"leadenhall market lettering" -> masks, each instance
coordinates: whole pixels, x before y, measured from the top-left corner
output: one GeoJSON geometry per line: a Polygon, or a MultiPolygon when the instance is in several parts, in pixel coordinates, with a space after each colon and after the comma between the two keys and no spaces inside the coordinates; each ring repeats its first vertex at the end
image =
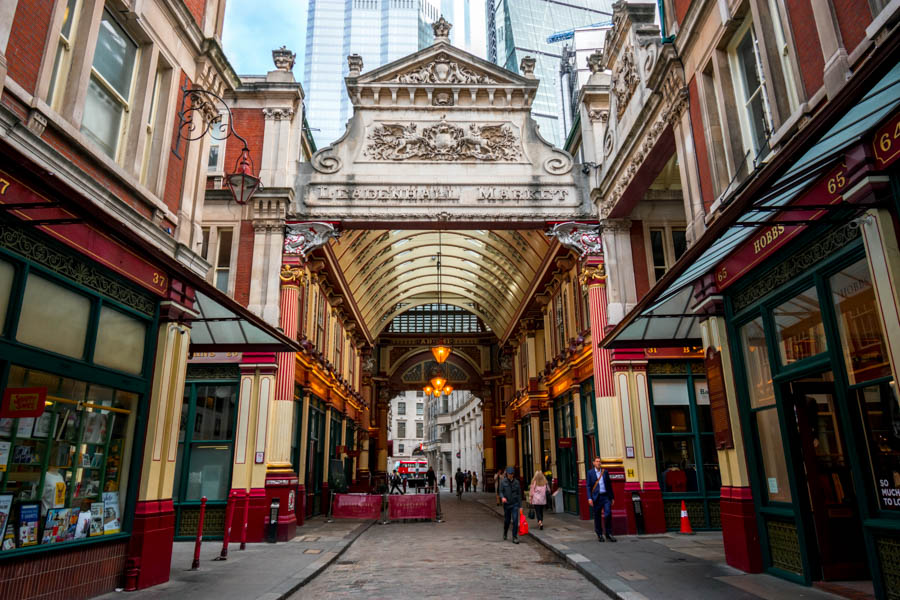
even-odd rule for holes
{"type": "Polygon", "coordinates": [[[336,186],[317,185],[310,188],[309,201],[341,201],[352,200],[403,201],[481,202],[485,203],[535,201],[546,201],[564,203],[574,198],[571,190],[560,188],[536,188],[516,186],[444,186],[440,185],[428,186],[336,186]]]}

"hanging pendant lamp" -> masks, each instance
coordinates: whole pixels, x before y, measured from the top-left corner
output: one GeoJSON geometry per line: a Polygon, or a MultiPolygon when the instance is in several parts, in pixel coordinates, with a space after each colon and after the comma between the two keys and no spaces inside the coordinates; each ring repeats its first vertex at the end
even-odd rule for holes
{"type": "Polygon", "coordinates": [[[443,328],[441,324],[441,312],[443,311],[442,296],[442,275],[441,271],[442,263],[442,229],[439,229],[439,248],[436,267],[437,271],[438,289],[438,301],[437,306],[439,311],[438,318],[439,340],[437,344],[431,347],[431,351],[435,359],[438,364],[443,364],[452,352],[451,348],[443,343],[443,328]]]}

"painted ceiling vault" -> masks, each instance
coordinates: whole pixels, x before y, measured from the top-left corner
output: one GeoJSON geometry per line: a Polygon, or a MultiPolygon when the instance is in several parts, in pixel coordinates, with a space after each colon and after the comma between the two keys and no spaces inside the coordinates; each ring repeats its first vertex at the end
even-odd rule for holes
{"type": "Polygon", "coordinates": [[[539,230],[468,230],[439,232],[435,230],[350,230],[330,245],[369,332],[375,338],[387,327],[393,318],[412,308],[438,302],[438,269],[439,237],[442,256],[441,269],[441,302],[474,313],[499,336],[507,329],[531,286],[551,246],[551,240],[539,230]]]}

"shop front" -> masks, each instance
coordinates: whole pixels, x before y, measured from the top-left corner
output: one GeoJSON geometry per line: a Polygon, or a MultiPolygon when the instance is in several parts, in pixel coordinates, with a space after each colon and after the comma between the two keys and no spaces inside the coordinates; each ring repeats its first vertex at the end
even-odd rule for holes
{"type": "Polygon", "coordinates": [[[305,487],[306,501],[305,499],[306,518],[321,514],[326,507],[322,502],[324,466],[326,452],[324,447],[325,441],[325,407],[324,402],[312,395],[310,401],[306,426],[307,430],[307,447],[306,454],[305,487]]]}
{"type": "Polygon", "coordinates": [[[554,400],[553,404],[555,426],[556,431],[557,475],[559,482],[559,486],[562,490],[563,496],[563,504],[565,512],[573,514],[578,514],[579,505],[578,490],[577,442],[575,437],[578,433],[575,424],[575,407],[572,393],[568,392],[554,400]]]}
{"type": "MultiPolygon", "coordinates": [[[[134,511],[153,360],[158,304],[151,295],[41,234],[10,221],[0,223],[0,387],[3,399],[0,409],[0,581],[11,576],[23,558],[49,564],[65,560],[82,565],[94,581],[73,570],[63,585],[104,591],[117,581],[124,566],[134,511]]],[[[36,581],[35,588],[51,590],[51,581],[36,581]]]]}
{"type": "Polygon", "coordinates": [[[747,451],[758,512],[764,565],[778,574],[802,581],[868,579],[880,570],[889,575],[900,549],[900,513],[895,500],[900,488],[900,405],[872,277],[858,222],[806,236],[785,259],[753,273],[729,297],[731,333],[739,376],[743,427],[750,433],[747,451]],[[776,270],[789,271],[790,277],[776,276],[776,270]]]}
{"type": "Polygon", "coordinates": [[[681,503],[685,503],[693,529],[721,529],[719,506],[721,480],[712,424],[709,395],[706,383],[704,362],[698,361],[674,361],[650,361],[647,366],[658,479],[662,492],[665,523],[668,530],[679,530],[681,503]]]}
{"type": "Polygon", "coordinates": [[[240,375],[237,365],[188,364],[180,423],[173,497],[176,521],[175,539],[194,539],[199,522],[201,499],[207,499],[203,529],[204,538],[221,539],[225,529],[227,502],[231,487],[236,419],[238,412],[238,390],[240,375]]]}

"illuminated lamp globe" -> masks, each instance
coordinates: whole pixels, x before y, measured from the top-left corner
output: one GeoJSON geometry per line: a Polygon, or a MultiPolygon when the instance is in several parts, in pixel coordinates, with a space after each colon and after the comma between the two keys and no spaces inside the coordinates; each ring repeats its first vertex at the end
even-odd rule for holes
{"type": "Polygon", "coordinates": [[[433,390],[432,386],[428,385],[426,385],[423,390],[425,394],[429,396],[432,395],[433,391],[433,390]]]}
{"type": "Polygon", "coordinates": [[[433,391],[433,396],[436,398],[441,396],[441,391],[436,389],[434,390],[433,391]]]}
{"type": "Polygon", "coordinates": [[[453,386],[451,385],[445,385],[443,389],[443,393],[446,395],[450,395],[451,394],[453,390],[453,386]]]}
{"type": "Polygon", "coordinates": [[[451,348],[447,346],[442,344],[438,344],[438,345],[431,347],[431,351],[437,363],[440,364],[444,363],[452,352],[451,348]]]}
{"type": "Polygon", "coordinates": [[[440,375],[436,375],[435,377],[431,378],[430,382],[436,391],[440,392],[448,381],[440,375]]]}

